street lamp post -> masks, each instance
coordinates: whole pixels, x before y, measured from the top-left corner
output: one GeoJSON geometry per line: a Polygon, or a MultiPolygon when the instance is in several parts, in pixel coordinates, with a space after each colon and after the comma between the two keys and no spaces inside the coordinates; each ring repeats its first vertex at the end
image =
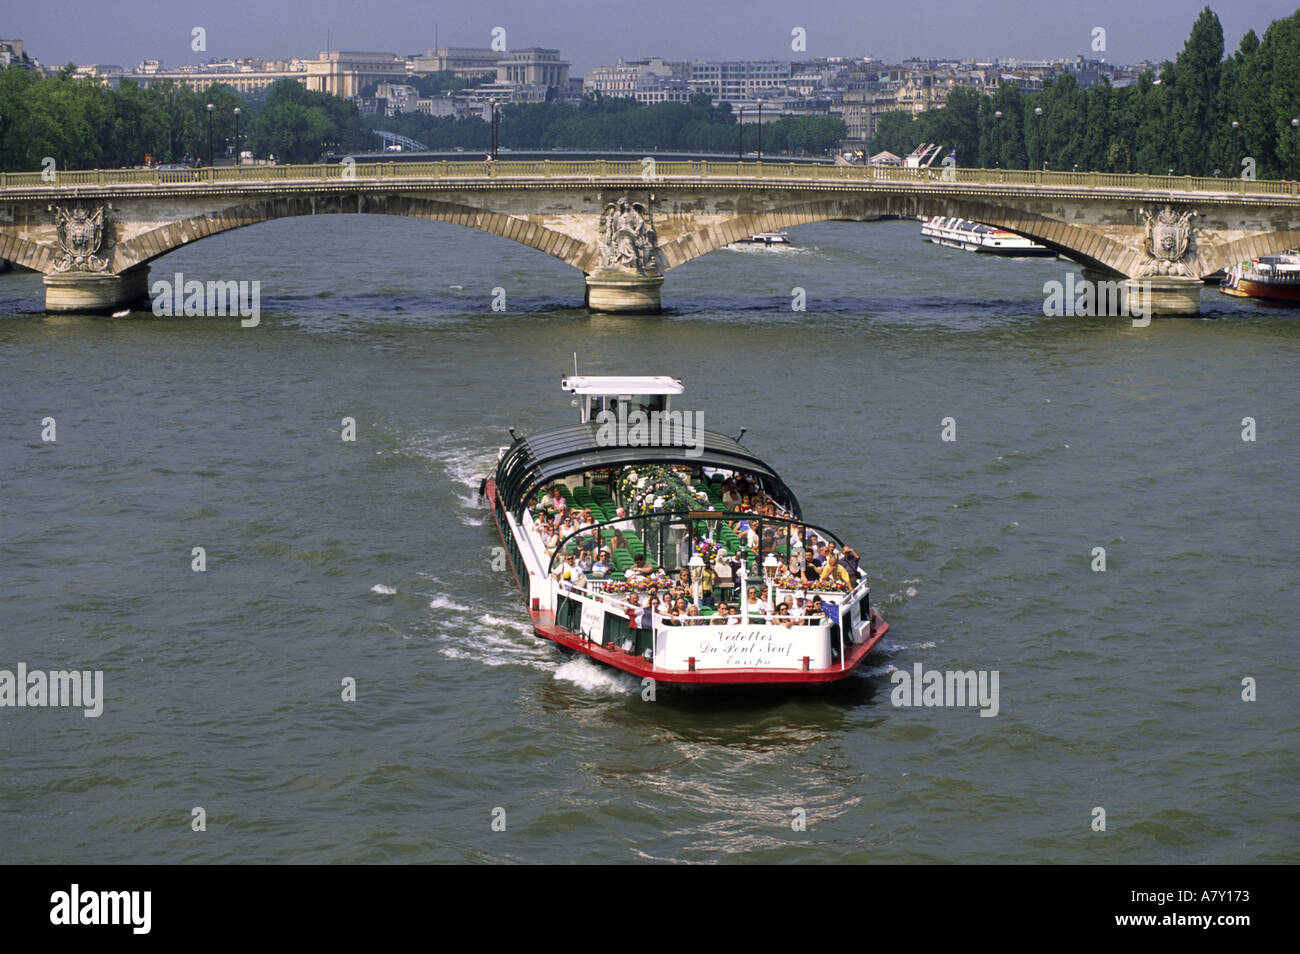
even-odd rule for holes
{"type": "Polygon", "coordinates": [[[763,562],[763,572],[767,590],[766,594],[768,605],[774,607],[775,603],[773,599],[773,590],[776,580],[776,574],[779,564],[774,554],[770,552],[763,562]]]}
{"type": "Polygon", "coordinates": [[[997,153],[995,157],[995,168],[1000,168],[1002,159],[1002,126],[1001,121],[1003,114],[1001,110],[996,110],[994,114],[998,142],[997,153]]]}
{"type": "Polygon", "coordinates": [[[1293,181],[1297,178],[1296,172],[1297,162],[1297,153],[1300,153],[1300,118],[1293,118],[1290,122],[1292,129],[1296,131],[1295,146],[1292,157],[1291,168],[1291,177],[1293,181]]]}
{"type": "Polygon", "coordinates": [[[743,116],[745,108],[743,105],[739,107],[739,114],[738,125],[739,129],[738,136],[738,162],[743,162],[743,116]]]}
{"type": "Polygon", "coordinates": [[[1035,168],[1040,167],[1040,160],[1042,151],[1041,136],[1041,123],[1043,112],[1042,107],[1035,107],[1034,112],[1036,119],[1035,163],[1034,161],[1035,168]]]}
{"type": "Polygon", "coordinates": [[[762,145],[761,141],[762,129],[762,100],[757,98],[757,161],[761,163],[762,153],[762,145]]]}
{"type": "Polygon", "coordinates": [[[233,111],[235,119],[235,165],[241,165],[241,163],[240,122],[241,108],[235,107],[233,111]]]}
{"type": "Polygon", "coordinates": [[[212,139],[212,117],[215,107],[213,103],[208,103],[206,107],[207,111],[207,137],[209,166],[213,166],[214,162],[212,139]]]}
{"type": "Polygon", "coordinates": [[[490,155],[493,161],[498,160],[499,142],[499,101],[493,99],[490,103],[491,107],[491,134],[490,155]]]}
{"type": "Polygon", "coordinates": [[[748,598],[748,575],[746,559],[742,550],[741,555],[741,564],[737,572],[738,577],[740,581],[740,600],[742,624],[749,625],[748,598]]]}
{"type": "Polygon", "coordinates": [[[1239,122],[1235,120],[1231,122],[1231,126],[1233,133],[1233,149],[1231,159],[1232,175],[1235,177],[1240,170],[1238,151],[1239,122]]]}

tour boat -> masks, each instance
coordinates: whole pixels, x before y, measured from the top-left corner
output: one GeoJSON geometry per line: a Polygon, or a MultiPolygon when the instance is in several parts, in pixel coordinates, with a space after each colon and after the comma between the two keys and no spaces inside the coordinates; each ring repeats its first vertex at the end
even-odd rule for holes
{"type": "Polygon", "coordinates": [[[514,438],[481,485],[536,635],[636,676],[667,684],[824,684],[844,679],[856,670],[890,627],[871,604],[868,577],[837,535],[805,520],[796,496],[770,465],[731,437],[703,429],[699,414],[670,407],[684,386],[671,377],[575,376],[560,380],[580,414],[576,424],[514,438]],[[571,514],[590,511],[591,524],[553,535],[543,521],[559,509],[571,514]],[[823,548],[850,560],[821,579],[808,567],[823,548]],[[676,585],[685,610],[665,613],[661,598],[676,585]],[[747,494],[764,512],[729,509],[747,494]],[[596,558],[590,571],[581,570],[584,549],[596,558]]]}
{"type": "Polygon", "coordinates": [[[1300,302],[1300,252],[1290,250],[1283,253],[1263,256],[1232,266],[1227,270],[1219,288],[1225,294],[1271,301],[1300,302]]]}
{"type": "Polygon", "coordinates": [[[770,246],[777,245],[791,245],[788,234],[784,231],[770,231],[755,234],[749,237],[736,240],[733,244],[749,244],[770,246]]]}
{"type": "Polygon", "coordinates": [[[1056,254],[1053,250],[1015,233],[980,223],[954,217],[934,216],[924,220],[921,231],[922,237],[936,244],[972,251],[1009,256],[1052,256],[1056,254]]]}

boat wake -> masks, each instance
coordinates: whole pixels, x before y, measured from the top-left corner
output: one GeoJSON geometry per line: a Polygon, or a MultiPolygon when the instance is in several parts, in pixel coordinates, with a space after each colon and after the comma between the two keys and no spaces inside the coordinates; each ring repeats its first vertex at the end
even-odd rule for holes
{"type": "Polygon", "coordinates": [[[510,665],[524,666],[550,674],[557,680],[570,683],[587,692],[602,695],[624,695],[640,692],[640,684],[634,677],[600,665],[585,657],[565,658],[550,644],[537,639],[529,622],[522,617],[509,617],[463,604],[445,594],[434,594],[429,603],[430,610],[436,611],[434,631],[439,653],[449,659],[467,660],[491,667],[510,665]]]}
{"type": "Polygon", "coordinates": [[[477,493],[484,475],[490,471],[496,462],[496,451],[482,442],[471,445],[434,440],[423,437],[416,437],[407,442],[403,452],[435,462],[441,465],[452,486],[452,492],[463,511],[457,514],[459,522],[466,526],[483,526],[486,517],[485,505],[477,493]],[[458,492],[459,487],[467,488],[467,492],[458,492]]]}
{"type": "Polygon", "coordinates": [[[436,638],[439,644],[438,651],[447,658],[473,661],[486,666],[519,665],[554,673],[558,667],[554,654],[548,646],[536,644],[530,626],[522,622],[467,608],[450,609],[452,602],[448,600],[439,610],[436,638]]]}
{"type": "Polygon", "coordinates": [[[555,678],[573,683],[580,688],[590,692],[614,695],[625,695],[639,692],[641,687],[639,682],[635,677],[599,664],[584,656],[578,656],[561,663],[554,671],[555,678]]]}

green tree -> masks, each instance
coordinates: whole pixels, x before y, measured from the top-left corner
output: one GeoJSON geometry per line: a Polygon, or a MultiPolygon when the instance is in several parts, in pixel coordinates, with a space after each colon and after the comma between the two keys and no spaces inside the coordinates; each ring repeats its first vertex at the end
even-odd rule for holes
{"type": "Polygon", "coordinates": [[[1216,128],[1220,120],[1218,110],[1221,94],[1221,66],[1224,54],[1224,44],[1222,28],[1217,16],[1206,6],[1197,18],[1186,44],[1174,63],[1169,114],[1171,120],[1176,172],[1184,174],[1202,174],[1213,165],[1208,131],[1216,128]]]}

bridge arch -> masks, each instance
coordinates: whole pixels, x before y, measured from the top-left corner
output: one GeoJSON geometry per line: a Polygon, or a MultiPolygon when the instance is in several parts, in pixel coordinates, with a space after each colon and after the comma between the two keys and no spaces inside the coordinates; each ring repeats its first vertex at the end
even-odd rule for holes
{"type": "Polygon", "coordinates": [[[119,274],[148,263],[182,246],[226,231],[277,219],[308,215],[354,213],[393,215],[447,222],[503,237],[546,253],[576,267],[588,251],[586,244],[578,240],[520,217],[446,201],[398,194],[341,193],[336,195],[273,196],[262,199],[244,200],[224,208],[205,211],[134,236],[115,245],[112,258],[112,273],[119,274]]]}
{"type": "Polygon", "coordinates": [[[904,218],[939,216],[959,217],[1002,228],[1042,244],[1085,267],[1123,277],[1137,256],[1129,247],[1088,226],[1079,226],[981,199],[958,199],[942,196],[890,197],[880,199],[865,198],[833,199],[798,202],[774,209],[749,213],[682,234],[660,245],[660,265],[667,270],[750,235],[814,222],[838,219],[863,219],[894,215],[904,218]]]}
{"type": "Polygon", "coordinates": [[[1253,234],[1228,243],[1214,246],[1200,254],[1199,260],[1206,275],[1246,260],[1295,248],[1300,247],[1300,229],[1292,229],[1253,234]]]}
{"type": "Polygon", "coordinates": [[[4,258],[12,263],[34,271],[48,273],[53,271],[55,262],[58,257],[58,250],[49,246],[18,237],[9,237],[4,258]]]}

